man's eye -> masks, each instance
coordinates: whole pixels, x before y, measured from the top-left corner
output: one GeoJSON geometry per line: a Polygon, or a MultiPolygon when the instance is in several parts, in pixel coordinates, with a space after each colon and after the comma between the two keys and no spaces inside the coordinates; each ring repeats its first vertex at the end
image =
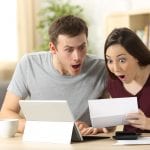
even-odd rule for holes
{"type": "Polygon", "coordinates": [[[65,49],[66,52],[70,53],[74,50],[70,48],[69,49],[65,49]]]}
{"type": "Polygon", "coordinates": [[[79,50],[83,50],[87,47],[84,45],[83,45],[79,47],[79,50]]]}

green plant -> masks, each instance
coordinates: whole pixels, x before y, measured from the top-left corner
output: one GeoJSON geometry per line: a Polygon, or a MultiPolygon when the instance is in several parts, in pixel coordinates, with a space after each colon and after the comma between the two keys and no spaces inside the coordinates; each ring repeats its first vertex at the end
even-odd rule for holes
{"type": "Polygon", "coordinates": [[[64,15],[73,15],[80,16],[82,19],[83,15],[82,17],[83,8],[81,6],[77,5],[75,5],[71,4],[69,0],[65,1],[61,0],[46,0],[44,4],[45,5],[40,11],[38,15],[39,15],[39,20],[37,28],[41,37],[42,42],[41,43],[38,47],[38,49],[42,50],[46,50],[50,49],[48,47],[49,40],[48,33],[48,29],[52,22],[57,18],[64,15]]]}

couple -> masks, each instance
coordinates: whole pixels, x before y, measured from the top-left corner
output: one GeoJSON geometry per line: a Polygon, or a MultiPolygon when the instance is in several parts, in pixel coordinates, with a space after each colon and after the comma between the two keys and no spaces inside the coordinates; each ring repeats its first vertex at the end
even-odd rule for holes
{"type": "Polygon", "coordinates": [[[150,132],[150,98],[148,97],[150,89],[150,52],[143,43],[136,35],[134,32],[126,28],[115,29],[111,32],[106,40],[104,49],[105,63],[103,60],[96,57],[87,55],[87,47],[88,29],[86,23],[80,18],[71,15],[67,16],[64,16],[53,22],[49,29],[49,35],[50,41],[49,46],[50,52],[38,52],[25,55],[18,64],[11,81],[8,87],[4,102],[1,111],[1,117],[15,118],[19,118],[19,123],[18,132],[23,132],[25,123],[25,119],[19,115],[20,110],[19,103],[19,99],[25,99],[28,95],[32,100],[37,99],[67,99],[77,124],[80,130],[82,135],[95,134],[103,132],[107,133],[115,128],[106,128],[100,129],[91,127],[87,100],[90,99],[106,98],[111,97],[126,97],[137,96],[139,108],[139,112],[135,114],[128,114],[128,120],[130,125],[124,127],[124,130],[128,132],[132,131],[139,132],[150,132]],[[107,72],[109,73],[109,77],[107,76],[107,72]],[[129,118],[137,118],[135,120],[129,118]]]}

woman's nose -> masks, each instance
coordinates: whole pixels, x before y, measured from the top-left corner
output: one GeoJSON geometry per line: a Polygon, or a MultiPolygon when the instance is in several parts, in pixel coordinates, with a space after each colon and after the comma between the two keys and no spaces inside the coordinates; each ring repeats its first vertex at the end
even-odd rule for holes
{"type": "Polygon", "coordinates": [[[114,72],[118,72],[120,69],[120,67],[118,63],[114,63],[113,66],[113,68],[114,72]]]}

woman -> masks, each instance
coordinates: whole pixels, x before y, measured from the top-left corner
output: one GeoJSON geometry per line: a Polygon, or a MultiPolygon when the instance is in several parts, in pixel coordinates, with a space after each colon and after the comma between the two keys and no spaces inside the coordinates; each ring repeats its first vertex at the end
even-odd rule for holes
{"type": "Polygon", "coordinates": [[[127,28],[117,28],[112,31],[108,36],[106,40],[104,48],[104,52],[106,64],[110,77],[108,81],[108,90],[112,98],[127,97],[132,97],[136,96],[138,101],[139,112],[137,113],[132,113],[127,115],[127,119],[129,123],[129,125],[125,125],[124,127],[124,131],[127,132],[150,132],[150,52],[148,49],[137,35],[131,30],[127,28]]]}

